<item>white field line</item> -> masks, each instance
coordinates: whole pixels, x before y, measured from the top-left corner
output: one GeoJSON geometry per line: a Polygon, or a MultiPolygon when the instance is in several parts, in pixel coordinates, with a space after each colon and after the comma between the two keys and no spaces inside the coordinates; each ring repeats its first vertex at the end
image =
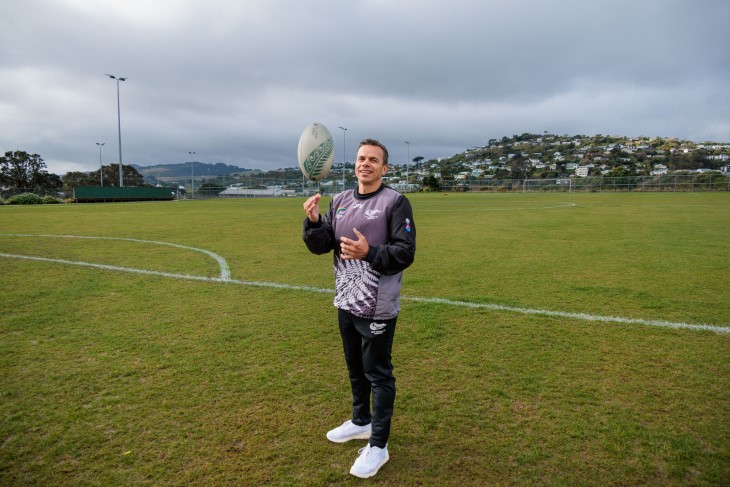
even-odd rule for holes
{"type": "Polygon", "coordinates": [[[704,324],[697,324],[656,320],[648,320],[637,318],[629,318],[609,316],[593,315],[585,313],[579,313],[555,311],[539,309],[514,307],[496,304],[466,302],[437,298],[403,297],[404,300],[412,301],[422,303],[429,303],[440,304],[463,307],[475,309],[485,309],[497,311],[504,311],[525,314],[530,314],[590,321],[629,324],[636,324],[681,329],[703,330],[712,331],[720,333],[730,333],[730,327],[704,324]]]}
{"type": "Polygon", "coordinates": [[[37,261],[94,268],[104,270],[132,273],[186,280],[220,283],[227,283],[258,287],[273,288],[323,293],[333,293],[333,290],[313,287],[284,284],[269,282],[244,281],[232,279],[229,277],[224,278],[220,277],[210,277],[184,274],[180,274],[118,266],[60,259],[56,259],[34,256],[30,256],[15,254],[0,253],[0,257],[37,261]]]}
{"type": "Polygon", "coordinates": [[[220,279],[226,280],[230,278],[230,270],[226,261],[224,258],[210,251],[203,249],[177,244],[158,241],[144,240],[128,238],[105,237],[83,236],[59,235],[24,234],[0,234],[0,236],[15,237],[34,237],[57,238],[80,239],[108,240],[117,241],[125,241],[137,243],[144,243],[167,246],[185,249],[203,253],[211,257],[218,263],[220,270],[220,279]]]}
{"type": "MultiPolygon", "coordinates": [[[[425,303],[445,305],[473,309],[486,309],[496,311],[503,311],[524,314],[529,314],[589,321],[626,324],[635,324],[668,328],[711,331],[719,333],[730,333],[730,326],[721,326],[705,324],[699,324],[607,316],[516,307],[485,303],[478,303],[437,298],[415,297],[403,296],[402,300],[420,303],[425,303]]],[[[248,286],[329,294],[333,294],[334,290],[310,286],[285,284],[270,282],[248,281],[231,279],[227,264],[223,258],[218,255],[216,260],[222,259],[221,272],[222,276],[216,278],[192,275],[171,273],[126,267],[67,260],[15,254],[0,253],[0,257],[80,266],[98,269],[147,275],[186,280],[243,285],[248,286]]],[[[200,251],[210,255],[217,255],[204,250],[168,243],[133,239],[97,237],[83,237],[63,236],[63,238],[89,238],[106,239],[159,244],[200,251]]],[[[16,236],[41,236],[39,235],[12,235],[16,236]]],[[[60,237],[45,234],[44,237],[60,237]]]]}

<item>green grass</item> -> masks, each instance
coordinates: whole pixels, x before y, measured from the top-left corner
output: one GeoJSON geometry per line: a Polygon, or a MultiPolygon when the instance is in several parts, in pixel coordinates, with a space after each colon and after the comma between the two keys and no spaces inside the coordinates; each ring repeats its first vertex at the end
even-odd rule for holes
{"type": "MultiPolygon", "coordinates": [[[[179,279],[0,257],[0,485],[355,485],[361,482],[347,474],[361,444],[334,445],[324,438],[325,431],[348,417],[349,389],[330,294],[179,279]]],[[[398,390],[389,461],[373,482],[385,485],[728,485],[730,476],[730,334],[551,317],[404,300],[394,346],[398,390]]],[[[730,326],[730,193],[568,194],[411,195],[419,237],[416,262],[404,275],[404,295],[653,320],[730,326]]],[[[0,234],[73,235],[162,241],[210,250],[227,259],[233,279],[333,288],[331,256],[311,256],[301,242],[302,200],[276,199],[0,208],[0,234]]],[[[212,277],[219,275],[216,263],[203,254],[178,248],[124,241],[0,236],[0,252],[212,277]]]]}

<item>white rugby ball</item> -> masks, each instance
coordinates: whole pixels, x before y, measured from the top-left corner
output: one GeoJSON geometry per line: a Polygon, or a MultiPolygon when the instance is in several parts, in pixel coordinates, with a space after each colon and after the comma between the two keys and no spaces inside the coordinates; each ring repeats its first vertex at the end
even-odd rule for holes
{"type": "Polygon", "coordinates": [[[322,123],[313,123],[306,127],[300,137],[298,147],[298,160],[300,169],[305,177],[313,181],[317,181],[327,176],[332,166],[334,159],[334,145],[332,137],[328,129],[322,123]]]}

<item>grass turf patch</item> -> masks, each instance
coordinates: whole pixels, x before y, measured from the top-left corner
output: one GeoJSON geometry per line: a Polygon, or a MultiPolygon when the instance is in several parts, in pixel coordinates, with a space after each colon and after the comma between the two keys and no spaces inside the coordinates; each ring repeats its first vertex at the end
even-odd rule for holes
{"type": "MultiPolygon", "coordinates": [[[[327,485],[358,482],[347,474],[360,444],[334,445],[323,434],[349,415],[349,389],[330,295],[195,281],[1,258],[3,300],[0,309],[0,483],[11,485],[64,484],[98,485],[135,484],[327,485]]],[[[596,322],[404,301],[394,347],[398,392],[389,461],[375,480],[387,485],[562,484],[723,485],[730,481],[730,337],[726,334],[596,322]]],[[[729,199],[726,194],[680,195],[412,195],[419,238],[416,264],[405,273],[405,294],[645,318],[704,322],[727,326],[728,304],[718,297],[727,286],[729,199]]],[[[0,208],[3,233],[97,235],[157,240],[204,248],[226,257],[234,278],[332,288],[331,256],[311,256],[300,241],[301,201],[275,200],[0,208]]],[[[215,274],[216,264],[204,256],[179,250],[87,241],[0,237],[0,252],[71,258],[134,266],[138,252],[152,253],[143,265],[167,271],[189,264],[192,274],[215,274]]]]}

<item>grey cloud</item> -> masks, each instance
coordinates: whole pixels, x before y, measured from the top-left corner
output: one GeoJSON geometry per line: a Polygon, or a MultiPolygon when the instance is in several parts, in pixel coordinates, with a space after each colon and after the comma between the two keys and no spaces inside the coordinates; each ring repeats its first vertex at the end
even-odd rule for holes
{"type": "Polygon", "coordinates": [[[405,161],[407,149],[403,140],[411,140],[411,153],[428,158],[448,156],[496,137],[524,132],[593,133],[672,136],[702,140],[730,141],[729,109],[730,51],[726,49],[726,22],[730,15],[730,3],[709,0],[579,1],[453,1],[363,0],[348,2],[245,1],[179,2],[98,2],[90,0],[33,0],[6,4],[0,27],[0,150],[25,150],[41,154],[52,172],[95,169],[98,164],[98,141],[105,141],[105,160],[116,162],[116,85],[103,74],[108,72],[129,77],[121,86],[124,163],[181,162],[194,149],[203,162],[221,162],[265,169],[295,165],[295,150],[300,130],[314,120],[330,126],[340,160],[341,125],[346,127],[350,159],[360,138],[375,135],[391,146],[393,161],[405,161]]]}

